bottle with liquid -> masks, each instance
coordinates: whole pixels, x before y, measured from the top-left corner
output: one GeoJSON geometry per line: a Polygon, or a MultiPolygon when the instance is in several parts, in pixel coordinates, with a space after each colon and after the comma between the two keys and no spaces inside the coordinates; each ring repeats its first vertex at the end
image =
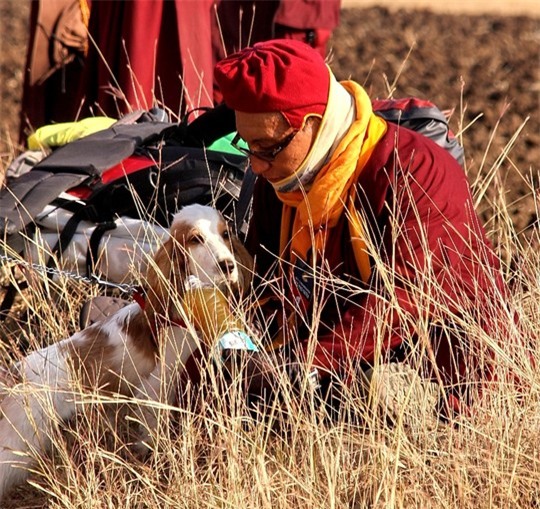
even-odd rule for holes
{"type": "Polygon", "coordinates": [[[184,303],[188,316],[192,322],[201,333],[203,341],[212,349],[217,348],[222,354],[224,350],[236,350],[259,351],[250,336],[246,333],[244,325],[233,313],[226,297],[221,290],[214,285],[202,285],[197,278],[190,278],[184,298],[184,303]]]}

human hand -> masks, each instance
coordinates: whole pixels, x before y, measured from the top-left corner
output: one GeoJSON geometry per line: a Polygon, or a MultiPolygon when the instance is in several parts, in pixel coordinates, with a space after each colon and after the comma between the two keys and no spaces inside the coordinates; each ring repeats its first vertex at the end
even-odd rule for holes
{"type": "Polygon", "coordinates": [[[296,362],[288,362],[279,354],[272,356],[260,351],[249,351],[229,350],[223,358],[223,364],[230,377],[241,376],[247,392],[253,395],[268,396],[274,392],[277,387],[282,387],[287,378],[293,391],[298,393],[306,390],[312,393],[320,387],[320,379],[318,370],[314,368],[308,372],[303,364],[296,362]]]}
{"type": "Polygon", "coordinates": [[[284,370],[280,363],[269,357],[266,353],[258,351],[232,350],[224,350],[222,353],[222,360],[225,371],[230,378],[242,377],[242,382],[247,393],[254,395],[262,396],[271,394],[279,384],[279,377],[283,376],[284,370]]]}

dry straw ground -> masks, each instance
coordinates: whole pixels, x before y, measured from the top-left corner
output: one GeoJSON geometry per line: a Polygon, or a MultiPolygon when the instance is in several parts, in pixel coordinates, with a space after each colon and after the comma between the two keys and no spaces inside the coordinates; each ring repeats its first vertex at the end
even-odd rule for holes
{"type": "MultiPolygon", "coordinates": [[[[538,222],[540,145],[539,70],[540,29],[537,17],[439,15],[424,11],[374,8],[344,10],[341,26],[334,36],[331,64],[340,78],[354,77],[378,97],[415,95],[432,99],[443,108],[456,108],[451,123],[465,145],[468,173],[483,218],[504,263],[504,273],[512,288],[510,304],[522,317],[522,328],[513,338],[528,341],[510,344],[507,337],[487,337],[465,318],[470,334],[483,346],[502,345],[497,379],[471,413],[448,425],[433,419],[432,392],[421,389],[411,374],[411,383],[390,394],[392,371],[374,376],[382,384],[367,401],[360,389],[345,393],[341,415],[329,422],[308,398],[293,398],[284,379],[275,382],[282,389],[284,417],[277,413],[265,419],[248,416],[233,384],[226,397],[218,396],[210,384],[200,395],[196,409],[174,408],[170,417],[163,407],[163,423],[154,433],[153,453],[144,461],[134,457],[123,447],[127,422],[119,412],[117,423],[100,415],[118,402],[102,401],[96,410],[87,408],[80,420],[54,434],[57,452],[42,459],[32,478],[33,486],[18,489],[4,507],[8,508],[119,508],[168,507],[333,508],[396,507],[443,508],[540,507],[540,375],[535,367],[540,364],[540,259],[538,222]],[[508,383],[508,373],[519,374],[520,387],[508,383]]],[[[2,51],[1,60],[2,128],[15,132],[23,53],[26,4],[0,0],[2,51]]],[[[60,287],[59,304],[51,307],[48,286],[29,296],[30,317],[18,330],[35,346],[60,337],[76,326],[78,306],[88,288],[60,287]]],[[[14,151],[3,133],[2,150],[8,159],[14,151]]],[[[9,330],[9,339],[15,345],[17,337],[9,330]]]]}

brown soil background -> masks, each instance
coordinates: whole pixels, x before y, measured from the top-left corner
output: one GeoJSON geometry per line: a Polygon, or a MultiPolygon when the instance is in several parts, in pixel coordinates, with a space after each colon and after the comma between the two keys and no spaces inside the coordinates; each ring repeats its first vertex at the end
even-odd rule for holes
{"type": "Polygon", "coordinates": [[[377,6],[382,6],[387,7],[393,10],[400,9],[428,9],[440,13],[476,14],[488,13],[506,15],[520,15],[540,17],[540,5],[538,0],[455,0],[448,2],[437,0],[342,0],[342,7],[347,8],[363,8],[377,6]]]}
{"type": "MultiPolygon", "coordinates": [[[[396,83],[393,97],[416,96],[432,100],[443,109],[456,109],[450,121],[455,133],[480,116],[464,133],[462,139],[471,181],[480,170],[484,174],[493,167],[508,143],[517,132],[522,129],[506,160],[501,165],[496,177],[501,183],[512,219],[518,231],[538,228],[538,212],[540,204],[536,203],[531,191],[540,187],[540,20],[533,16],[505,16],[482,13],[477,15],[439,14],[425,10],[409,10],[375,7],[367,9],[344,9],[340,26],[334,35],[333,60],[331,65],[339,78],[351,77],[365,85],[372,96],[388,97],[389,84],[396,83]]],[[[485,220],[489,220],[490,208],[484,203],[481,212],[485,220]]]]}
{"type": "MultiPolygon", "coordinates": [[[[518,230],[532,227],[538,220],[538,204],[534,203],[531,187],[539,188],[540,141],[540,13],[531,0],[516,0],[516,13],[531,8],[530,15],[509,16],[481,13],[474,15],[404,9],[400,7],[422,5],[422,0],[384,0],[389,7],[356,7],[372,1],[344,0],[341,24],[334,34],[330,63],[339,79],[352,78],[365,85],[372,96],[387,97],[391,91],[394,97],[416,96],[432,100],[443,109],[456,109],[450,123],[455,132],[480,116],[464,133],[463,139],[467,160],[467,168],[472,180],[479,171],[486,172],[493,166],[512,137],[523,127],[507,158],[500,167],[497,177],[503,183],[513,220],[518,230]]],[[[11,141],[16,139],[26,45],[29,1],[0,0],[0,167],[4,167],[15,151],[11,141]]],[[[461,3],[466,12],[491,8],[498,12],[510,2],[495,0],[488,7],[483,0],[472,0],[461,3]]],[[[439,10],[449,10],[439,3],[439,10]]],[[[490,215],[485,207],[484,216],[490,215]]]]}

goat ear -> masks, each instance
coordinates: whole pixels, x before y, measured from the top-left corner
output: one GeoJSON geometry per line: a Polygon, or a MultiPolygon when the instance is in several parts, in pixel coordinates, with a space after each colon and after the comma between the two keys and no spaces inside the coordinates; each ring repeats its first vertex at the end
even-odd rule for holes
{"type": "Polygon", "coordinates": [[[242,294],[245,294],[249,289],[252,283],[254,267],[254,262],[252,257],[237,236],[231,236],[231,249],[238,265],[239,277],[239,288],[242,294]]]}

